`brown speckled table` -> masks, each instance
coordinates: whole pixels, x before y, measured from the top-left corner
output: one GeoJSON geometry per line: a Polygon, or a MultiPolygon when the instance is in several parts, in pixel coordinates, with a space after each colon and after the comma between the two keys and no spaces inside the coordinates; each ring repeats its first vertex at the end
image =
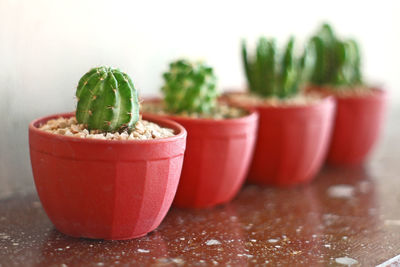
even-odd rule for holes
{"type": "MultiPolygon", "coordinates": [[[[187,210],[172,208],[159,228],[145,237],[129,241],[99,241],[70,238],[56,231],[44,213],[33,186],[31,174],[27,172],[25,177],[0,177],[0,266],[116,266],[123,265],[183,266],[187,265],[210,266],[214,265],[231,266],[339,266],[343,263],[355,266],[374,266],[386,262],[383,266],[399,261],[396,256],[400,254],[400,118],[399,113],[392,110],[389,114],[384,135],[370,160],[365,166],[344,169],[325,167],[311,185],[288,189],[266,188],[246,184],[241,192],[231,204],[207,210],[187,210]]],[[[18,164],[28,164],[24,161],[5,165],[2,168],[18,168],[18,164]]]]}

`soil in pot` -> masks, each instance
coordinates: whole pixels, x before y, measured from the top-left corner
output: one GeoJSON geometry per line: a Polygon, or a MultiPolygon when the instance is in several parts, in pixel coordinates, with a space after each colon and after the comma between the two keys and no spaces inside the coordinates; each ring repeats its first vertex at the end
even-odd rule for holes
{"type": "Polygon", "coordinates": [[[129,132],[126,130],[119,132],[104,132],[97,130],[87,130],[84,124],[79,124],[74,116],[69,118],[60,117],[56,119],[49,120],[44,124],[39,127],[39,129],[50,133],[63,135],[68,136],[72,136],[82,138],[94,139],[109,140],[149,140],[153,139],[164,138],[174,136],[173,130],[168,128],[164,128],[152,122],[145,120],[139,120],[135,125],[133,131],[129,132]]]}
{"type": "Polygon", "coordinates": [[[248,112],[242,108],[234,107],[224,103],[217,105],[214,110],[210,113],[200,113],[194,112],[190,113],[186,112],[182,112],[178,114],[175,114],[167,111],[164,103],[154,98],[154,101],[150,100],[143,103],[142,108],[143,112],[151,114],[163,115],[170,116],[188,118],[215,119],[213,120],[229,119],[233,119],[242,117],[248,115],[248,112]]]}
{"type": "Polygon", "coordinates": [[[281,101],[277,99],[264,99],[244,93],[230,93],[225,96],[226,101],[238,105],[256,109],[259,113],[260,117],[256,147],[249,174],[248,180],[255,183],[267,185],[290,186],[310,182],[320,169],[326,154],[331,134],[334,112],[334,101],[330,97],[322,98],[315,95],[309,96],[305,95],[301,95],[281,101]]]}
{"type": "Polygon", "coordinates": [[[222,100],[228,103],[233,103],[236,105],[246,107],[256,107],[260,106],[265,107],[281,107],[304,106],[311,105],[317,103],[321,98],[320,94],[314,93],[310,93],[306,95],[304,94],[299,94],[293,97],[285,98],[279,98],[275,96],[266,98],[257,95],[252,93],[240,92],[231,92],[222,96],[222,100]]]}
{"type": "Polygon", "coordinates": [[[180,207],[193,208],[204,208],[226,203],[233,199],[241,187],[247,174],[254,147],[258,116],[256,112],[225,105],[217,105],[214,115],[188,114],[173,115],[166,112],[161,101],[149,101],[142,103],[142,109],[146,112],[156,113],[160,116],[169,118],[184,126],[188,133],[187,147],[179,187],[173,204],[180,207]]]}

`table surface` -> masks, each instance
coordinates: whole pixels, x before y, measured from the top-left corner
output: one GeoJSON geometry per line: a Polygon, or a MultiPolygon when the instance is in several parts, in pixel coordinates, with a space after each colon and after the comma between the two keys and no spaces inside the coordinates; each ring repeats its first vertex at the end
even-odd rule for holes
{"type": "MultiPolygon", "coordinates": [[[[159,228],[143,238],[127,241],[101,241],[72,238],[57,232],[47,217],[34,190],[31,172],[21,177],[0,177],[0,266],[109,266],[128,265],[180,266],[189,265],[208,266],[212,265],[249,266],[257,265],[278,266],[344,266],[340,263],[364,266],[387,265],[391,262],[399,262],[396,256],[400,254],[400,183],[398,177],[400,170],[400,113],[392,110],[388,115],[385,131],[370,160],[363,166],[348,168],[325,167],[310,185],[287,189],[261,187],[254,185],[245,185],[241,192],[230,204],[212,209],[200,210],[188,210],[172,208],[159,228]]],[[[2,168],[19,168],[19,163],[12,163],[2,168]]]]}

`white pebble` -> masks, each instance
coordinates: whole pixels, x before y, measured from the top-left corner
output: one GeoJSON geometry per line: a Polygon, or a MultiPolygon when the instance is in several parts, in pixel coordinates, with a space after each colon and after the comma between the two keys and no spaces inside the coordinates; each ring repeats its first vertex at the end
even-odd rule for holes
{"type": "Polygon", "coordinates": [[[340,185],[337,185],[329,187],[327,192],[330,197],[337,198],[349,198],[353,197],[354,193],[354,187],[349,185],[345,185],[344,184],[340,185]]]}
{"type": "Polygon", "coordinates": [[[206,245],[219,245],[222,243],[220,241],[213,239],[208,240],[206,241],[206,245]]]}
{"type": "Polygon", "coordinates": [[[352,258],[350,258],[346,256],[344,257],[340,257],[335,259],[335,262],[339,264],[347,265],[351,265],[359,263],[358,262],[358,261],[352,258]]]}

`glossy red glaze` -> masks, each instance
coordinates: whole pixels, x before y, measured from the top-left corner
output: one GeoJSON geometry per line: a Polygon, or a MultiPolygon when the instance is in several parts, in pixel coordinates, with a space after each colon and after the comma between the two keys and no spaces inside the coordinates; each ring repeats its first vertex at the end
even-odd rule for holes
{"type": "Polygon", "coordinates": [[[180,183],[173,204],[180,207],[191,208],[201,208],[210,207],[229,202],[235,197],[242,185],[246,177],[253,152],[256,136],[256,132],[258,121],[258,114],[254,111],[249,111],[249,115],[234,119],[226,119],[220,120],[191,118],[176,116],[166,116],[184,126],[188,133],[187,146],[180,183]]]}
{"type": "MultiPolygon", "coordinates": [[[[292,186],[297,184],[310,182],[320,169],[325,158],[330,140],[335,105],[333,98],[327,97],[316,103],[306,106],[284,106],[280,107],[262,106],[255,106],[260,116],[257,141],[253,159],[249,174],[248,180],[254,183],[267,185],[292,186]]],[[[243,103],[235,103],[231,100],[233,104],[244,105],[243,103]]]]}
{"type": "Polygon", "coordinates": [[[341,165],[356,165],[364,162],[378,139],[380,131],[383,125],[384,113],[386,106],[386,92],[382,90],[376,90],[372,94],[363,96],[341,97],[336,97],[337,109],[332,139],[327,159],[328,164],[341,165]]]}
{"type": "Polygon", "coordinates": [[[173,200],[178,184],[182,166],[185,147],[186,133],[185,129],[177,123],[152,116],[144,116],[145,119],[174,130],[176,135],[172,137],[152,140],[106,140],[84,139],[47,133],[36,128],[48,120],[59,117],[71,117],[72,113],[49,116],[35,120],[29,126],[29,137],[31,161],[36,188],[43,206],[48,216],[58,230],[70,236],[100,239],[129,239],[142,236],[158,227],[169,209],[173,200]]]}

